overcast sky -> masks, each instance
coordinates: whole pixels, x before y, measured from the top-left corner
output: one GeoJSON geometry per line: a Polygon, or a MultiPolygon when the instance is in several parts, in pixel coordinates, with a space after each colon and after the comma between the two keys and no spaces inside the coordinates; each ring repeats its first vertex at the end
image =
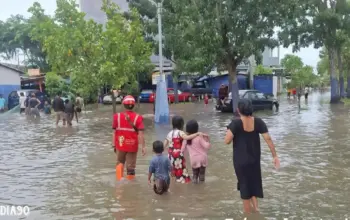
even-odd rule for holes
{"type": "MultiPolygon", "coordinates": [[[[12,15],[17,14],[21,14],[27,16],[29,15],[27,11],[30,6],[35,2],[39,2],[48,14],[53,14],[55,10],[56,6],[56,0],[0,0],[1,4],[0,11],[0,20],[5,20],[12,15]]],[[[316,68],[317,64],[319,60],[319,50],[314,49],[313,47],[308,47],[310,48],[305,48],[300,50],[296,55],[300,56],[305,64],[310,65],[316,68]]],[[[280,53],[281,59],[287,54],[292,54],[292,47],[288,48],[281,48],[280,53]]]]}

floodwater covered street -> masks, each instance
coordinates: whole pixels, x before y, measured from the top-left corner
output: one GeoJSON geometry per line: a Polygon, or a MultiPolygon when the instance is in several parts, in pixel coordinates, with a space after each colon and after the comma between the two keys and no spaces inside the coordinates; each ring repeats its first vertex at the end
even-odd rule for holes
{"type": "MultiPolygon", "coordinates": [[[[70,128],[60,126],[56,127],[54,123],[54,116],[42,116],[40,122],[28,122],[25,116],[9,113],[0,116],[0,205],[26,205],[30,207],[30,215],[24,219],[57,220],[88,219],[105,220],[140,219],[144,220],[167,219],[213,219],[218,220],[228,218],[238,219],[242,217],[242,204],[236,187],[237,183],[232,163],[232,145],[223,145],[223,139],[227,126],[233,116],[214,111],[214,104],[205,107],[201,104],[186,103],[171,106],[171,113],[182,115],[186,120],[195,119],[199,121],[201,130],[210,135],[212,147],[209,153],[209,163],[206,183],[201,185],[183,184],[172,183],[169,194],[160,196],[156,195],[147,182],[148,165],[152,154],[151,143],[158,138],[164,139],[171,126],[154,127],[152,115],[153,105],[142,104],[138,112],[145,114],[146,138],[148,149],[146,157],[139,155],[137,167],[137,179],[133,182],[115,183],[115,157],[111,145],[111,110],[111,106],[84,114],[79,123],[70,128]]],[[[266,144],[262,144],[262,158],[263,180],[265,198],[260,201],[260,212],[259,219],[322,219],[344,219],[350,216],[349,200],[350,196],[350,129],[349,106],[330,106],[328,102],[329,94],[312,93],[307,104],[302,97],[302,111],[298,114],[297,101],[289,101],[283,97],[280,102],[280,109],[279,113],[263,112],[255,114],[266,121],[281,161],[281,168],[278,172],[273,169],[271,154],[266,144]]],[[[0,220],[12,218],[0,216],[0,220]]]]}

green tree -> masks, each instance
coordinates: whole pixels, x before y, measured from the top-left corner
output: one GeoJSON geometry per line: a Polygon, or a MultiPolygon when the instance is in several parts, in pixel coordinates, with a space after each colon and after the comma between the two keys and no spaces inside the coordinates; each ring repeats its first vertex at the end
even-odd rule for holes
{"type": "Polygon", "coordinates": [[[65,87],[65,83],[61,77],[54,72],[49,72],[46,74],[45,81],[45,88],[48,93],[51,96],[49,97],[53,97],[59,93],[57,92],[62,92],[65,87]]]}
{"type": "Polygon", "coordinates": [[[254,72],[255,75],[266,74],[272,74],[273,72],[274,71],[270,68],[262,66],[264,65],[259,64],[259,66],[258,64],[254,72]]]}
{"type": "MultiPolygon", "coordinates": [[[[139,20],[139,16],[136,11],[132,11],[128,20],[124,18],[115,4],[109,4],[108,1],[104,1],[103,9],[106,14],[108,19],[105,28],[92,20],[86,20],[84,13],[78,11],[76,7],[75,0],[57,0],[57,9],[53,18],[46,16],[38,3],[36,3],[28,10],[36,17],[44,17],[32,31],[32,36],[43,44],[48,60],[55,72],[60,73],[61,76],[69,76],[71,79],[71,84],[72,90],[80,93],[85,97],[92,97],[97,95],[101,87],[105,85],[109,85],[115,88],[119,88],[127,83],[135,85],[136,83],[137,74],[144,71],[147,72],[151,67],[149,58],[151,54],[150,45],[144,41],[142,33],[142,26],[139,20]]],[[[113,109],[115,112],[116,108],[114,101],[113,109]]]]}
{"type": "MultiPolygon", "coordinates": [[[[274,29],[283,18],[281,11],[288,7],[289,2],[277,4],[273,1],[269,0],[263,2],[258,0],[248,1],[212,1],[214,0],[205,1],[195,0],[187,2],[185,7],[183,1],[177,0],[164,1],[164,17],[163,22],[165,41],[166,46],[172,52],[177,68],[182,66],[189,72],[204,72],[209,71],[214,66],[219,67],[223,65],[229,71],[229,85],[232,90],[233,100],[233,109],[235,110],[237,106],[238,96],[238,89],[236,68],[245,58],[264,50],[266,46],[273,48],[278,45],[276,40],[271,39],[274,33],[274,29]]],[[[142,10],[147,11],[152,7],[148,0],[134,0],[134,5],[145,5],[142,10]]],[[[154,10],[153,13],[148,13],[154,16],[154,10]]]]}
{"type": "Polygon", "coordinates": [[[34,17],[27,19],[20,15],[12,16],[4,22],[0,21],[0,51],[5,59],[12,59],[19,55],[23,55],[24,61],[24,65],[31,68],[40,68],[44,72],[48,71],[50,68],[46,60],[45,54],[42,51],[41,44],[37,41],[32,39],[30,35],[31,30],[34,25],[32,21],[34,17]]]}
{"type": "Polygon", "coordinates": [[[347,98],[350,98],[350,37],[349,37],[344,45],[341,56],[344,61],[344,71],[348,72],[347,73],[346,78],[347,76],[347,98]]]}
{"type": "MultiPolygon", "coordinates": [[[[143,35],[143,28],[139,19],[139,15],[136,10],[132,10],[129,14],[128,20],[126,19],[114,3],[109,3],[105,0],[102,9],[106,14],[108,19],[106,24],[106,28],[102,35],[100,45],[103,49],[103,57],[100,68],[100,73],[101,81],[108,83],[115,88],[120,88],[126,84],[132,84],[125,87],[131,91],[138,85],[137,77],[138,73],[143,72],[150,72],[153,67],[150,60],[151,52],[151,44],[146,42],[145,41],[143,35]]],[[[115,103],[114,106],[114,112],[115,110],[115,103]]]]}
{"type": "Polygon", "coordinates": [[[336,73],[337,60],[336,58],[339,51],[343,46],[344,40],[342,35],[338,33],[343,31],[347,32],[349,28],[349,24],[350,8],[348,2],[345,0],[295,0],[290,2],[295,10],[294,15],[297,19],[285,19],[283,24],[281,26],[282,31],[279,35],[280,39],[284,42],[284,46],[288,46],[293,43],[293,50],[298,50],[302,47],[307,47],[313,43],[315,48],[318,48],[324,46],[327,48],[329,61],[331,88],[331,103],[337,103],[340,99],[338,77],[336,73]]]}
{"type": "Polygon", "coordinates": [[[287,74],[291,74],[291,75],[295,73],[300,70],[303,66],[304,65],[300,57],[299,57],[295,55],[287,54],[281,61],[281,65],[284,69],[287,74]]]}

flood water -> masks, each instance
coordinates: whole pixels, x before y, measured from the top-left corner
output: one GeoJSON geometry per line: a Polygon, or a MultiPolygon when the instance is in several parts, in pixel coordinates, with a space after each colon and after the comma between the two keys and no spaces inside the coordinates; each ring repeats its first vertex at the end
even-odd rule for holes
{"type": "MultiPolygon", "coordinates": [[[[155,194],[147,182],[148,164],[152,156],[151,143],[158,138],[164,139],[166,133],[170,130],[170,126],[155,127],[149,114],[152,113],[153,106],[142,103],[139,112],[145,114],[146,138],[149,153],[144,157],[139,155],[137,167],[137,177],[134,182],[115,182],[115,156],[111,147],[111,107],[104,108],[84,114],[78,124],[74,123],[72,128],[56,127],[54,123],[54,116],[42,117],[40,122],[28,122],[25,117],[14,114],[0,115],[0,205],[26,205],[30,207],[30,215],[22,219],[53,220],[91,219],[101,220],[118,219],[140,219],[144,220],[167,219],[213,219],[218,220],[228,218],[240,219],[242,215],[242,206],[239,193],[236,189],[237,183],[232,163],[232,146],[222,144],[226,128],[232,115],[219,113],[213,110],[213,105],[205,108],[203,104],[192,104],[171,105],[171,114],[181,114],[186,120],[195,119],[199,121],[201,130],[211,135],[212,147],[209,153],[209,165],[207,171],[206,183],[199,185],[171,183],[170,194],[159,196],[155,194]]],[[[276,172],[273,168],[271,155],[266,144],[262,144],[262,159],[263,181],[265,198],[260,201],[260,214],[257,219],[344,219],[350,215],[350,150],[350,130],[349,107],[339,106],[330,106],[328,102],[329,94],[310,94],[307,105],[302,98],[302,109],[299,115],[296,101],[288,101],[282,97],[279,113],[263,112],[256,114],[265,120],[275,143],[281,162],[281,169],[276,172]]],[[[7,217],[0,216],[0,219],[19,219],[7,217]]]]}

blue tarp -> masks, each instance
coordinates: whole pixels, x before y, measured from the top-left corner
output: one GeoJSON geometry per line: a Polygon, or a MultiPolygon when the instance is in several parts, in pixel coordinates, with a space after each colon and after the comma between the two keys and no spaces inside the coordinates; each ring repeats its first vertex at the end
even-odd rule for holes
{"type": "Polygon", "coordinates": [[[273,94],[273,80],[272,75],[257,75],[259,76],[254,76],[254,89],[255,89],[263,93],[268,94],[273,94]]]}

